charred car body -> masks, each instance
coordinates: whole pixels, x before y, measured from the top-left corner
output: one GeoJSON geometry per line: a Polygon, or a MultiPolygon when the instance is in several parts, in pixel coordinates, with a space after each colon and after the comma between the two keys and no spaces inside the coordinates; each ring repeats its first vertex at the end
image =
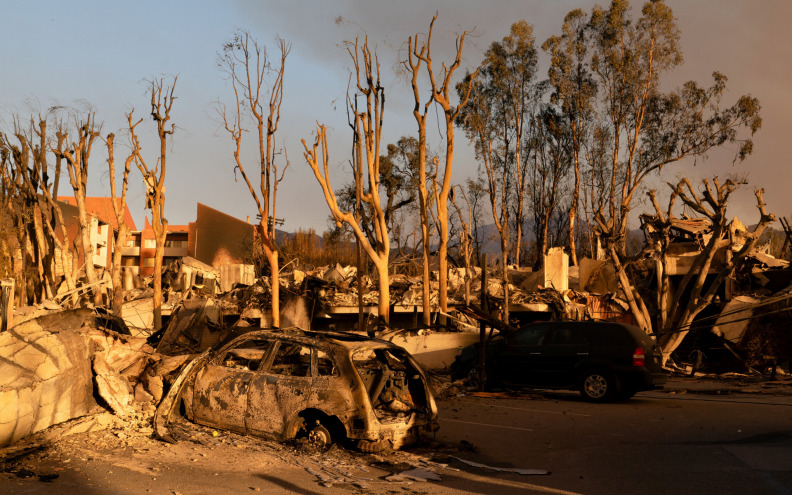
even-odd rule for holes
{"type": "Polygon", "coordinates": [[[207,351],[184,369],[158,410],[156,423],[161,427],[179,402],[187,418],[200,424],[281,441],[304,437],[318,444],[328,444],[338,440],[352,441],[363,451],[375,451],[387,447],[396,449],[416,441],[420,430],[434,431],[437,423],[437,407],[423,371],[406,350],[391,343],[354,334],[292,330],[257,330],[242,335],[215,351],[207,351]]]}

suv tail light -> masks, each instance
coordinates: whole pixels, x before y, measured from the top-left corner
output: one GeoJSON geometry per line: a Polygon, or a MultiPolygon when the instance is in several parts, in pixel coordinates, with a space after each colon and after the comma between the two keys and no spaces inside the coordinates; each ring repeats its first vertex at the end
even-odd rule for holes
{"type": "Polygon", "coordinates": [[[634,367],[641,367],[645,366],[645,353],[642,347],[637,347],[634,351],[632,358],[634,367]]]}

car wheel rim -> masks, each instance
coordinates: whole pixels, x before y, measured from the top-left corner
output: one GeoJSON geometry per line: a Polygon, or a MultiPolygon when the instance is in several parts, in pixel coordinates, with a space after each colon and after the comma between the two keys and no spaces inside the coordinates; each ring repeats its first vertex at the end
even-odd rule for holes
{"type": "Polygon", "coordinates": [[[325,428],[321,427],[317,427],[312,430],[309,434],[308,438],[311,443],[318,446],[324,446],[330,444],[330,439],[329,432],[325,428]]]}
{"type": "Polygon", "coordinates": [[[480,382],[479,371],[476,369],[469,371],[468,378],[468,384],[472,387],[477,388],[480,382]]]}
{"type": "Polygon", "coordinates": [[[586,377],[584,384],[584,387],[587,395],[593,398],[601,398],[607,393],[607,381],[602,375],[593,374],[586,377]]]}

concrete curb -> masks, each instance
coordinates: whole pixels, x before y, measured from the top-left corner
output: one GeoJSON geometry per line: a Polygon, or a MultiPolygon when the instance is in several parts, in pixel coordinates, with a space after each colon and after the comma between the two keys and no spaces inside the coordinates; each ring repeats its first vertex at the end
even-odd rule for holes
{"type": "Polygon", "coordinates": [[[681,394],[724,395],[749,394],[758,395],[775,395],[792,396],[792,379],[785,377],[781,380],[759,379],[729,379],[685,378],[671,377],[661,391],[670,394],[681,394]]]}

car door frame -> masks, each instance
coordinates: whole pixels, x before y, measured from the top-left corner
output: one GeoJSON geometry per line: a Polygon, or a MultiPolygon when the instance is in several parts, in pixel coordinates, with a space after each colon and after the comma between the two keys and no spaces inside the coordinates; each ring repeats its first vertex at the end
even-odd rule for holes
{"type": "Polygon", "coordinates": [[[306,408],[309,402],[313,388],[316,348],[310,344],[285,340],[276,340],[265,363],[251,380],[248,395],[248,406],[245,416],[245,425],[249,434],[281,440],[285,439],[294,416],[306,408]],[[291,345],[298,345],[310,349],[311,354],[310,358],[309,373],[307,377],[277,374],[270,372],[278,352],[284,344],[291,345]]]}
{"type": "MultiPolygon", "coordinates": [[[[196,373],[193,383],[193,391],[192,412],[194,421],[200,424],[231,430],[243,434],[247,433],[246,419],[248,407],[248,394],[250,384],[259,370],[245,370],[229,367],[223,363],[231,352],[254,339],[239,341],[233,346],[223,350],[196,373]]],[[[270,340],[270,344],[259,364],[259,369],[271,358],[273,346],[270,340]]]]}
{"type": "Polygon", "coordinates": [[[519,330],[513,334],[505,336],[506,341],[495,359],[494,368],[496,372],[496,379],[504,383],[517,385],[532,386],[542,385],[543,379],[541,375],[541,363],[542,351],[541,342],[545,336],[538,337],[536,343],[523,343],[519,341],[523,333],[541,331],[546,334],[548,329],[546,325],[537,324],[519,330]]]}
{"type": "Polygon", "coordinates": [[[582,362],[589,359],[591,352],[592,344],[583,331],[575,325],[564,325],[562,321],[557,324],[551,325],[542,342],[541,361],[542,373],[546,381],[546,386],[557,387],[575,386],[578,371],[582,362]],[[570,332],[570,338],[562,342],[555,343],[554,336],[565,331],[570,332]]]}

